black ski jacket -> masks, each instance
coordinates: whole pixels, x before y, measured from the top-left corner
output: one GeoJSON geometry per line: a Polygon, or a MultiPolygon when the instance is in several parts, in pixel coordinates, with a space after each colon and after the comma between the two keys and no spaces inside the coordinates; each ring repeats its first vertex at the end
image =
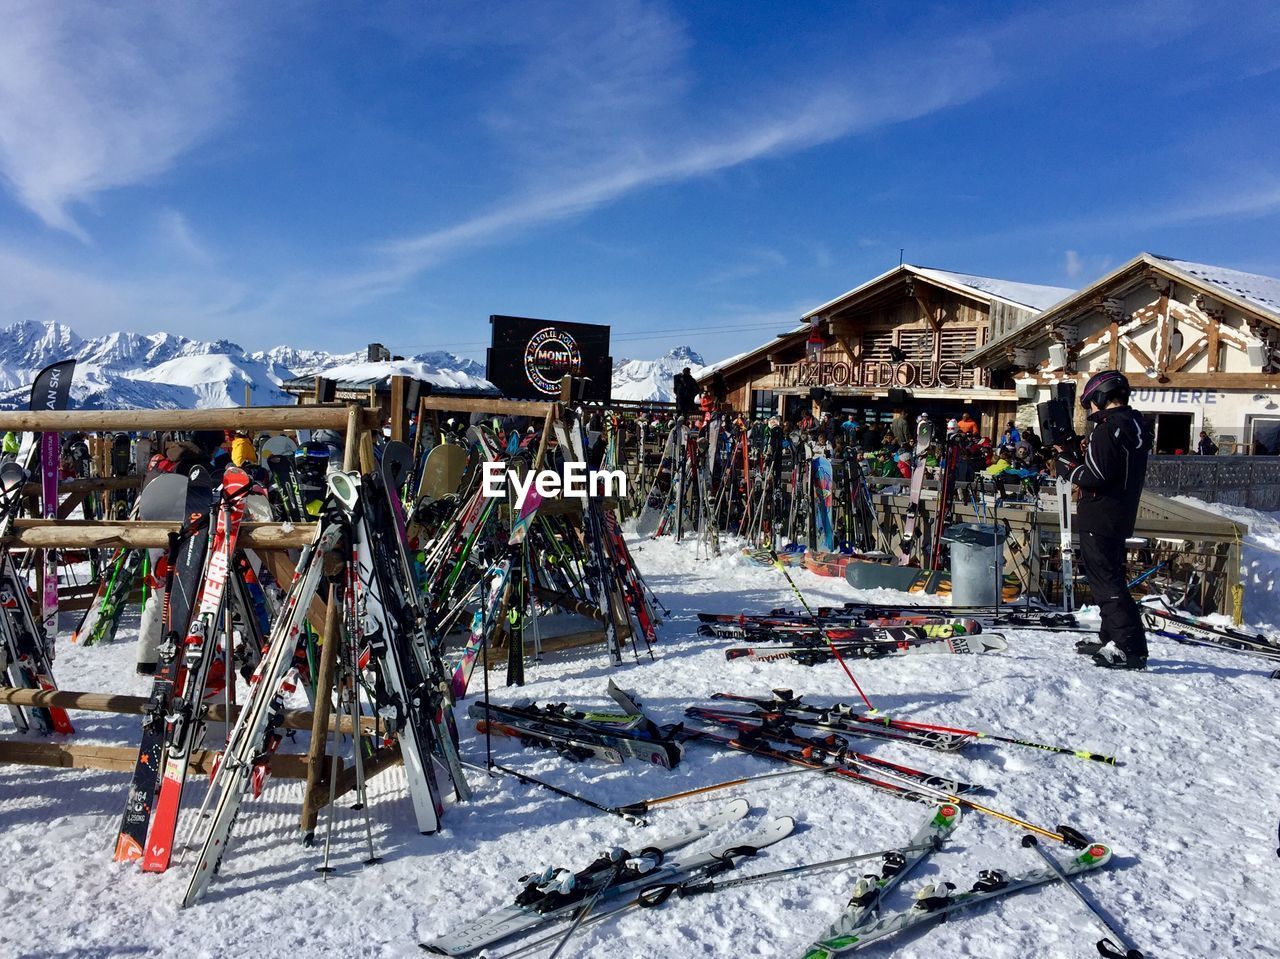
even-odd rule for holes
{"type": "Polygon", "coordinates": [[[1070,480],[1081,488],[1082,493],[1077,511],[1076,527],[1079,532],[1090,532],[1112,537],[1130,537],[1133,532],[1144,482],[1151,442],[1150,432],[1142,416],[1130,407],[1124,406],[1095,412],[1087,418],[1094,427],[1088,438],[1083,461],[1071,471],[1070,480]]]}

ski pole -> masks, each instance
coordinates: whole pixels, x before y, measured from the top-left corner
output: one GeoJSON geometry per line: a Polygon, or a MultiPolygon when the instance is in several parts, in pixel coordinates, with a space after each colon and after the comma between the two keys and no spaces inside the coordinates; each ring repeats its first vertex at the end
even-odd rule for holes
{"type": "Polygon", "coordinates": [[[751,876],[735,878],[721,882],[710,880],[692,884],[677,885],[673,887],[677,896],[683,898],[746,885],[769,881],[776,878],[833,868],[860,861],[881,858],[889,854],[919,851],[932,848],[932,844],[927,843],[901,847],[897,849],[861,854],[829,860],[783,868],[751,876]]]}
{"type": "Polygon", "coordinates": [[[1109,959],[1144,959],[1143,953],[1123,934],[1113,926],[1097,907],[1089,900],[1071,880],[1054,857],[1042,849],[1035,835],[1025,835],[1022,840],[1023,847],[1032,847],[1053,870],[1066,886],[1094,916],[1111,938],[1105,936],[1096,943],[1098,952],[1109,959]],[[1120,948],[1112,939],[1119,942],[1120,948]]]}
{"type": "MultiPolygon", "coordinates": [[[[853,673],[829,637],[823,636],[833,655],[844,671],[869,710],[876,712],[875,708],[861,687],[853,673]]],[[[770,550],[770,554],[773,564],[780,570],[808,615],[814,616],[813,611],[781,561],[776,551],[770,550]]]]}
{"type": "Polygon", "coordinates": [[[888,720],[892,725],[901,728],[926,730],[961,735],[969,735],[982,739],[989,739],[1010,744],[1061,754],[1071,755],[1081,759],[1100,762],[1112,765],[1119,765],[1116,757],[1068,747],[1056,746],[1019,738],[1009,737],[982,731],[904,720],[888,720]]]}
{"type": "Polygon", "coordinates": [[[824,773],[833,771],[839,767],[829,766],[820,768],[812,767],[789,769],[758,775],[744,777],[674,793],[652,799],[644,800],[615,808],[622,812],[638,815],[647,812],[654,806],[714,791],[764,780],[813,772],[824,773]]]}
{"type": "Polygon", "coordinates": [[[607,878],[578,911],[573,921],[548,958],[555,959],[560,954],[571,937],[591,912],[608,887],[614,884],[626,863],[626,858],[620,858],[611,871],[607,878]]]}
{"type": "Polygon", "coordinates": [[[543,780],[520,772],[495,762],[490,763],[487,767],[461,760],[461,765],[485,772],[499,771],[528,784],[539,786],[561,796],[572,799],[591,808],[617,816],[634,825],[647,825],[646,820],[627,811],[625,807],[613,807],[604,805],[556,786],[543,780]]]}

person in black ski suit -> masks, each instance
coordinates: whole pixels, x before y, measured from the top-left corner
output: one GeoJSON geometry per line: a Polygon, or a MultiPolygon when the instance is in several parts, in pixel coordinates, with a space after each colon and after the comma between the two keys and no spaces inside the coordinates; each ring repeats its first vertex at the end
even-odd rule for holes
{"type": "Polygon", "coordinates": [[[691,373],[690,368],[686,366],[681,373],[675,376],[673,382],[673,389],[677,412],[677,415],[682,417],[690,415],[694,412],[695,401],[699,391],[698,385],[691,373]]]}
{"type": "Polygon", "coordinates": [[[1121,372],[1109,369],[1091,376],[1080,398],[1081,407],[1089,411],[1088,420],[1093,426],[1081,456],[1072,448],[1061,451],[1057,461],[1058,475],[1069,478],[1081,491],[1075,526],[1081,540],[1081,559],[1093,598],[1100,607],[1102,621],[1098,641],[1077,643],[1078,652],[1092,656],[1096,665],[1116,669],[1145,669],[1148,650],[1140,612],[1129,590],[1124,566],[1125,540],[1133,534],[1151,446],[1150,432],[1142,416],[1128,405],[1131,387],[1121,372]]]}

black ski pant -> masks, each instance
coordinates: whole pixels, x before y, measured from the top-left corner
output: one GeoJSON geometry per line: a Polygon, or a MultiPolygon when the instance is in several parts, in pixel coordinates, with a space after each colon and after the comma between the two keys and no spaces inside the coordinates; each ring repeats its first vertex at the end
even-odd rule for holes
{"type": "Polygon", "coordinates": [[[1101,617],[1100,638],[1103,643],[1111,642],[1128,656],[1147,657],[1148,651],[1145,633],[1139,609],[1128,588],[1124,565],[1125,553],[1125,538],[1085,531],[1081,536],[1081,557],[1084,573],[1089,585],[1093,599],[1100,607],[1101,617]]]}

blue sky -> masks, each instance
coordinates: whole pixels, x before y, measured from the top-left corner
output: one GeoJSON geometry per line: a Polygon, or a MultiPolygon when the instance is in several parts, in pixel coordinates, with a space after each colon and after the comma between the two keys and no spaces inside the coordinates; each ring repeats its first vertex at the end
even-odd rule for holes
{"type": "Polygon", "coordinates": [[[120,329],[344,351],[377,339],[404,353],[443,348],[482,358],[491,312],[613,324],[615,356],[649,357],[686,342],[713,360],[757,344],[822,302],[905,259],[923,265],[1051,285],[1080,286],[1143,250],[1280,276],[1280,172],[1274,143],[1280,114],[1280,17],[1271,3],[829,3],[485,2],[61,3],[0,1],[0,321],[61,320],[87,336],[120,329]]]}

